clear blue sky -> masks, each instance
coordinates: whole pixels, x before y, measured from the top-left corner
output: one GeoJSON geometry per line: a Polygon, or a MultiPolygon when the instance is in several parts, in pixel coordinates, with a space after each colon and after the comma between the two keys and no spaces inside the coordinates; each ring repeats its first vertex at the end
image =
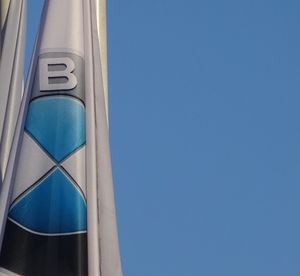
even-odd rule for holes
{"type": "MultiPolygon", "coordinates": [[[[300,88],[300,2],[296,0],[189,0],[185,1],[173,0],[128,0],[124,1],[108,0],[109,66],[110,118],[111,146],[121,251],[125,276],[300,276],[300,88]]],[[[42,0],[29,0],[29,38],[33,40],[42,0]]]]}

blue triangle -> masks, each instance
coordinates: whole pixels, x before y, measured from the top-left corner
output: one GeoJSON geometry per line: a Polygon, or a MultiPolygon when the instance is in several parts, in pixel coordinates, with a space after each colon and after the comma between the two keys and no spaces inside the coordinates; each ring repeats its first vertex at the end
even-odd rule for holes
{"type": "Polygon", "coordinates": [[[51,96],[49,97],[44,97],[36,99],[30,104],[25,127],[26,129],[42,146],[57,162],[61,161],[79,147],[84,144],[86,140],[85,133],[85,107],[81,102],[73,97],[65,96],[51,96]]]}
{"type": "Polygon", "coordinates": [[[55,171],[30,190],[22,199],[12,206],[9,213],[9,217],[21,225],[33,231],[48,234],[58,234],[78,232],[87,230],[87,210],[85,201],[82,194],[80,192],[64,174],[57,168],[55,171]]]}

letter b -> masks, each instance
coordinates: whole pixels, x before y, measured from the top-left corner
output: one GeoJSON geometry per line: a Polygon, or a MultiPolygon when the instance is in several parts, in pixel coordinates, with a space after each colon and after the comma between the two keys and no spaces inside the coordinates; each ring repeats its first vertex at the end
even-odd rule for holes
{"type": "Polygon", "coordinates": [[[75,64],[72,59],[67,57],[61,58],[41,58],[39,61],[39,74],[40,90],[41,92],[45,91],[64,90],[72,90],[77,86],[78,82],[76,77],[73,73],[75,69],[75,64]]]}

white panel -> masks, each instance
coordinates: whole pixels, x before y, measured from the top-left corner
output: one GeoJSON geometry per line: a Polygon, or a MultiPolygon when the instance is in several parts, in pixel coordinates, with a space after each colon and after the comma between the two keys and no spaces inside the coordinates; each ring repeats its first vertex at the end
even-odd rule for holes
{"type": "Polygon", "coordinates": [[[0,276],[21,276],[18,274],[16,274],[5,269],[1,268],[0,269],[0,276]]]}
{"type": "Polygon", "coordinates": [[[1,20],[0,24],[1,22],[1,29],[2,29],[5,23],[7,15],[10,2],[10,0],[0,0],[0,10],[1,14],[0,16],[1,20]]]}
{"type": "Polygon", "coordinates": [[[52,0],[48,1],[48,5],[46,21],[44,27],[43,33],[48,35],[42,35],[41,46],[41,53],[50,51],[52,52],[56,49],[61,52],[66,51],[76,52],[83,57],[84,53],[83,38],[83,13],[82,0],[52,0]]]}
{"type": "Polygon", "coordinates": [[[97,21],[98,33],[100,49],[101,64],[102,68],[103,81],[105,100],[106,105],[107,119],[108,117],[108,79],[107,58],[107,42],[106,11],[106,0],[96,0],[96,7],[97,21]]]}
{"type": "Polygon", "coordinates": [[[47,155],[32,139],[29,135],[25,133],[24,136],[18,166],[14,187],[13,193],[12,200],[14,200],[22,193],[35,183],[53,167],[56,165],[47,155]]]}
{"type": "Polygon", "coordinates": [[[86,62],[86,86],[87,144],[86,148],[87,154],[86,162],[87,178],[88,232],[88,254],[94,258],[89,258],[89,273],[92,275],[121,276],[122,274],[118,242],[117,229],[115,214],[114,199],[108,138],[108,131],[103,84],[101,69],[100,57],[99,40],[94,28],[97,24],[96,13],[90,12],[96,10],[96,2],[91,0],[89,1],[84,1],[85,6],[86,30],[85,46],[86,46],[85,58],[86,62]]]}
{"type": "Polygon", "coordinates": [[[85,147],[83,147],[83,148],[79,150],[74,154],[62,163],[62,167],[68,172],[80,187],[86,197],[86,184],[85,163],[85,147]]]}
{"type": "MultiPolygon", "coordinates": [[[[2,37],[3,46],[0,67],[0,134],[1,138],[0,155],[0,164],[3,178],[5,174],[9,155],[11,150],[12,142],[21,103],[22,90],[23,68],[25,44],[26,6],[26,0],[11,0],[7,17],[5,33],[5,37],[2,37]]],[[[1,5],[7,6],[8,2],[0,0],[1,5]]]]}

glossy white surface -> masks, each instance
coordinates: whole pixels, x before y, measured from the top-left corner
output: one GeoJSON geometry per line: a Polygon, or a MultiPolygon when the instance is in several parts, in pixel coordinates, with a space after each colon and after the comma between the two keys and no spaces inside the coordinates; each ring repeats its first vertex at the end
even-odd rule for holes
{"type": "Polygon", "coordinates": [[[24,136],[20,154],[19,164],[18,164],[15,182],[13,190],[12,201],[14,201],[19,195],[25,191],[36,182],[43,176],[52,168],[56,165],[46,154],[32,139],[29,135],[25,133],[24,136]]]}

